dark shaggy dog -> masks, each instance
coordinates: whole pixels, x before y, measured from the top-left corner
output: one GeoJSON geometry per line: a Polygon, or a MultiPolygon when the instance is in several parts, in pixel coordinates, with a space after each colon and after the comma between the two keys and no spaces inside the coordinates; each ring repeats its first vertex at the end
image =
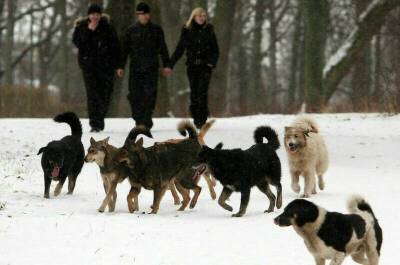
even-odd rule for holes
{"type": "Polygon", "coordinates": [[[192,189],[196,192],[189,207],[194,208],[201,190],[201,188],[195,183],[191,177],[193,174],[191,168],[196,160],[197,156],[202,148],[197,139],[197,133],[193,125],[188,122],[184,122],[179,126],[180,132],[184,136],[189,132],[189,138],[183,140],[178,143],[167,143],[147,148],[143,148],[143,139],[135,140],[137,133],[133,138],[131,132],[126,141],[124,146],[116,156],[116,160],[121,163],[126,162],[131,171],[133,181],[137,185],[136,189],[131,190],[132,194],[131,197],[136,199],[142,187],[155,191],[151,214],[157,214],[163,195],[173,179],[178,190],[183,195],[184,200],[180,210],[184,210],[188,204],[190,198],[186,189],[192,189]]]}
{"type": "Polygon", "coordinates": [[[303,238],[307,248],[313,256],[317,265],[324,265],[326,259],[332,260],[330,264],[338,265],[342,264],[346,256],[350,254],[354,261],[361,264],[378,265],[382,240],[382,230],[369,204],[361,197],[356,196],[349,200],[348,209],[351,214],[343,214],[335,212],[329,212],[309,201],[301,199],[294,200],[286,206],[283,213],[274,219],[276,225],[283,226],[292,226],[299,235],[303,238]]]}
{"type": "Polygon", "coordinates": [[[251,188],[256,185],[268,198],[270,202],[269,207],[265,212],[273,212],[276,203],[277,208],[281,208],[282,202],[281,171],[281,164],[276,152],[280,145],[276,132],[271,127],[263,126],[256,129],[254,133],[254,139],[256,144],[246,150],[237,149],[225,150],[212,149],[208,147],[204,146],[198,157],[198,163],[206,163],[198,166],[196,176],[198,175],[208,167],[214,177],[222,183],[223,189],[218,201],[221,206],[228,211],[233,211],[232,207],[225,203],[226,201],[234,191],[241,193],[241,199],[240,210],[231,216],[240,217],[245,214],[249,200],[251,188]],[[277,187],[278,201],[270,189],[269,184],[277,187]],[[269,142],[264,145],[263,140],[264,136],[269,142]]]}
{"type": "Polygon", "coordinates": [[[77,177],[81,171],[84,161],[84,148],[81,141],[82,133],[82,127],[79,119],[75,113],[69,112],[68,112],[57,115],[53,120],[59,123],[66,123],[71,126],[72,135],[64,137],[60,140],[51,142],[45,147],[39,149],[38,155],[43,153],[41,162],[44,173],[44,197],[49,199],[49,193],[50,185],[52,180],[59,181],[54,191],[54,196],[58,196],[62,189],[64,183],[67,177],[69,178],[68,187],[68,195],[73,193],[77,177]]]}

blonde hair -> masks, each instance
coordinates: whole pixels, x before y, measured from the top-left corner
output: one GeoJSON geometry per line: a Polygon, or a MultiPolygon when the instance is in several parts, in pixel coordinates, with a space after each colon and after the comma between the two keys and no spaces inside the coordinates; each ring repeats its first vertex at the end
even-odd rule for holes
{"type": "Polygon", "coordinates": [[[206,11],[202,8],[200,7],[198,7],[194,9],[193,10],[189,18],[185,24],[186,29],[187,28],[191,28],[192,23],[194,19],[194,17],[201,13],[205,13],[206,14],[206,18],[205,23],[206,24],[208,23],[208,19],[206,11]]]}

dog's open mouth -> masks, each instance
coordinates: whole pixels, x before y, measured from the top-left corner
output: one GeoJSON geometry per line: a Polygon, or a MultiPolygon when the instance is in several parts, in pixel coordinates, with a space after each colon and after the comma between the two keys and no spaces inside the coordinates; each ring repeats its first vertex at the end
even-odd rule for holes
{"type": "Polygon", "coordinates": [[[295,153],[297,150],[297,146],[295,145],[291,145],[293,146],[288,146],[288,148],[291,153],[295,153]]]}
{"type": "Polygon", "coordinates": [[[51,173],[52,177],[56,178],[57,177],[59,176],[60,171],[60,167],[56,167],[58,166],[54,167],[51,173]]]}
{"type": "Polygon", "coordinates": [[[197,181],[204,172],[206,171],[207,167],[205,164],[202,164],[198,166],[194,166],[193,169],[194,169],[193,180],[197,181]]]}

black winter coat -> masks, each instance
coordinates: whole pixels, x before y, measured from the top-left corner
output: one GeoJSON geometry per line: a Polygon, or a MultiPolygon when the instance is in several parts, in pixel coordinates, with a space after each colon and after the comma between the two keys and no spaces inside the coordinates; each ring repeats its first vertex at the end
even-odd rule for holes
{"type": "Polygon", "coordinates": [[[191,29],[185,27],[182,29],[181,36],[175,51],[171,57],[170,67],[172,68],[175,64],[182,56],[185,50],[186,50],[187,59],[186,64],[187,66],[200,65],[208,65],[211,67],[216,67],[219,55],[219,49],[215,33],[212,25],[210,24],[200,25],[194,22],[193,21],[191,29]]]}
{"type": "Polygon", "coordinates": [[[88,71],[94,70],[113,71],[118,68],[121,53],[119,40],[115,30],[109,22],[109,16],[103,15],[100,20],[97,28],[93,31],[88,28],[89,21],[87,17],[79,19],[75,22],[75,29],[73,35],[73,42],[78,49],[78,61],[81,68],[88,71]]]}
{"type": "Polygon", "coordinates": [[[151,68],[159,68],[159,57],[160,55],[165,68],[169,63],[169,53],[166,45],[163,31],[161,27],[150,22],[144,26],[138,22],[128,28],[122,40],[122,57],[120,65],[120,68],[124,68],[129,55],[130,59],[130,65],[131,69],[140,70],[145,70],[151,68]]]}

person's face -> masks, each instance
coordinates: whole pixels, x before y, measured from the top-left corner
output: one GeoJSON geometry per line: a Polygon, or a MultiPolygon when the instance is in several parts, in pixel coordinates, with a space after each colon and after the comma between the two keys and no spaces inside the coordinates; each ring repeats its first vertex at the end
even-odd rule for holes
{"type": "Polygon", "coordinates": [[[144,14],[138,14],[138,20],[140,24],[147,24],[150,20],[150,13],[146,13],[144,14]]]}
{"type": "Polygon", "coordinates": [[[92,13],[90,14],[89,15],[89,20],[93,23],[97,23],[99,22],[101,18],[101,14],[99,13],[92,13]]]}
{"type": "Polygon", "coordinates": [[[196,15],[194,18],[195,22],[200,25],[203,25],[206,21],[207,17],[205,12],[201,12],[197,14],[196,15]]]}

